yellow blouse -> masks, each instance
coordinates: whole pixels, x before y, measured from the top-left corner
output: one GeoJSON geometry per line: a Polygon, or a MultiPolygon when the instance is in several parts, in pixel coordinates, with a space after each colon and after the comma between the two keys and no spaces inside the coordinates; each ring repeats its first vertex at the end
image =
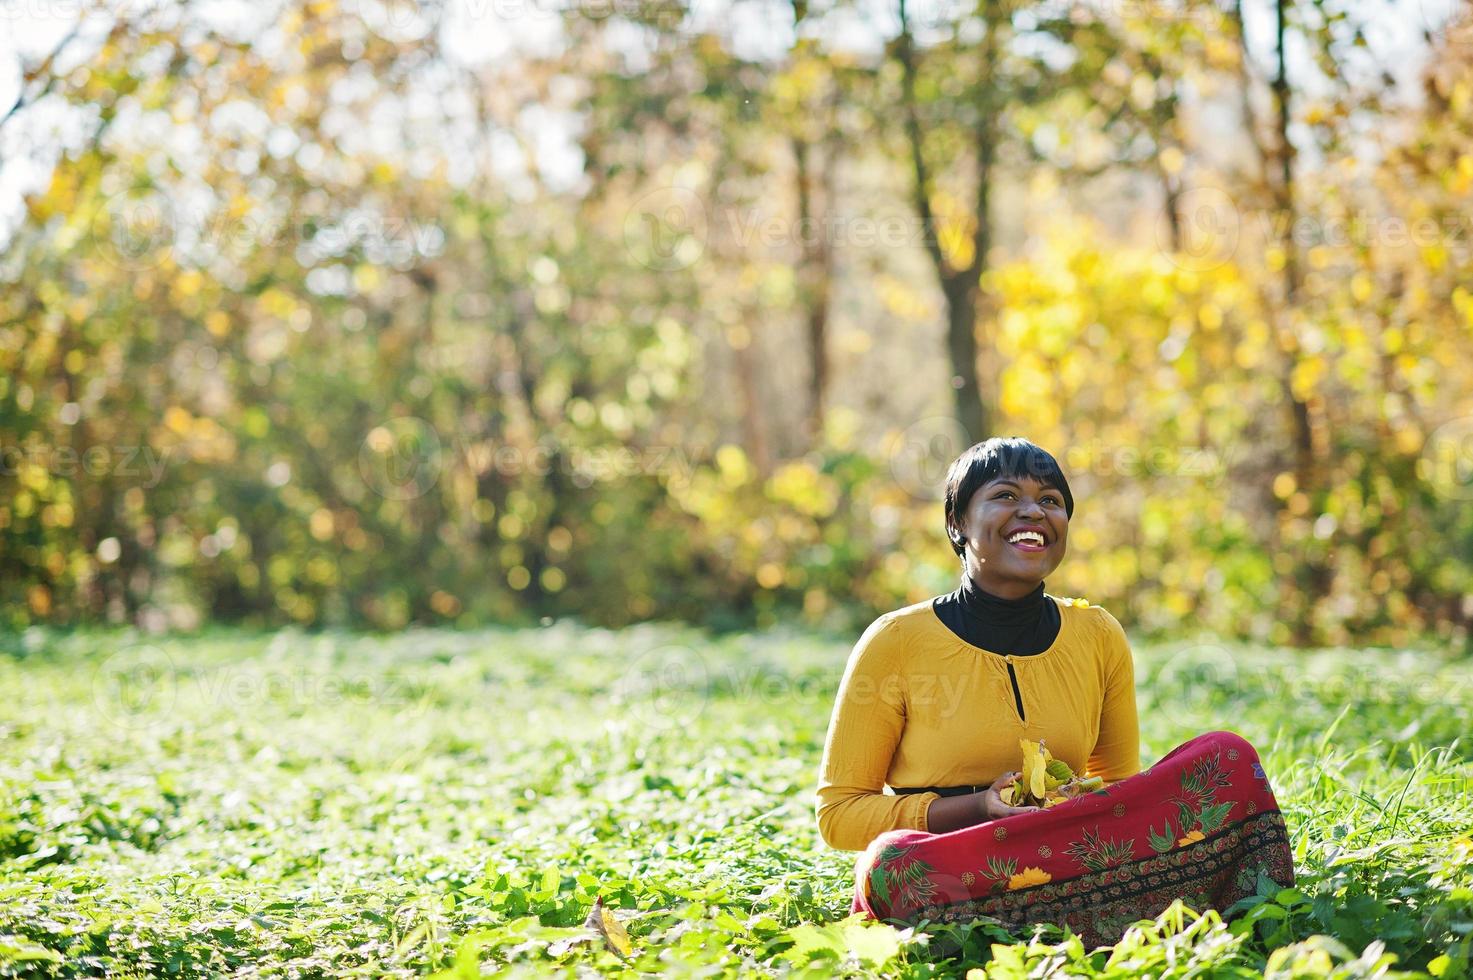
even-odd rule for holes
{"type": "Polygon", "coordinates": [[[862,851],[879,833],[900,828],[927,830],[927,810],[938,793],[886,794],[883,787],[986,785],[1021,766],[1020,737],[1045,740],[1050,753],[1085,775],[1099,775],[1109,784],[1141,771],[1133,658],[1123,628],[1110,613],[1081,599],[1056,598],[1062,623],[1054,643],[1040,655],[1005,656],[968,644],[941,622],[928,600],[882,615],[865,630],[848,659],[831,716],[822,759],[816,809],[820,835],[833,848],[862,851]],[[1009,665],[1018,685],[1016,698],[1009,665]]]}

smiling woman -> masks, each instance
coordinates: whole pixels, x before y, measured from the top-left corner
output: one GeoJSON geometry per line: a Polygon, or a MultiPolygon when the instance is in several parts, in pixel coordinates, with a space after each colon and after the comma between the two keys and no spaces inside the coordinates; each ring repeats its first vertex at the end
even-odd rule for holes
{"type": "Polygon", "coordinates": [[[946,531],[963,567],[957,591],[885,614],[867,628],[848,660],[830,721],[817,792],[819,832],[832,847],[864,851],[857,862],[854,910],[897,921],[954,921],[982,914],[1015,926],[1043,920],[1068,925],[1092,942],[1113,942],[1125,926],[1184,897],[1195,907],[1227,909],[1254,889],[1260,872],[1286,886],[1294,877],[1283,821],[1252,746],[1232,732],[1211,732],[1181,745],[1141,773],[1133,659],[1123,628],[1108,612],[1083,600],[1046,595],[1043,581],[1064,559],[1074,499],[1055,457],[1025,439],[999,438],[974,445],[951,464],[946,483],[946,531]],[[1018,776],[1022,739],[1042,743],[1074,772],[1103,780],[1103,788],[1044,809],[1006,804],[1000,792],[1018,776]]]}

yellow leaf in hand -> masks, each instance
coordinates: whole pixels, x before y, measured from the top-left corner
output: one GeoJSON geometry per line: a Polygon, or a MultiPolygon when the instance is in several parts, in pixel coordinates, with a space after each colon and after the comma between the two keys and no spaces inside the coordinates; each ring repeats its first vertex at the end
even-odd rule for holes
{"type": "Polygon", "coordinates": [[[1022,773],[1021,780],[1030,796],[1041,801],[1047,792],[1046,781],[1046,768],[1047,762],[1042,743],[1020,738],[1023,754],[1022,773]]]}

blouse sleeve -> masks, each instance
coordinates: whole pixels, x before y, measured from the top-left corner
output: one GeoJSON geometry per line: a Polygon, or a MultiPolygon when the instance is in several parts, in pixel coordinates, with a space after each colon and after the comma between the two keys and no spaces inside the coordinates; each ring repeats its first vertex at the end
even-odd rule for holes
{"type": "Polygon", "coordinates": [[[931,802],[940,796],[933,792],[889,796],[881,793],[906,720],[906,681],[902,630],[893,619],[882,617],[871,624],[854,647],[841,678],[826,737],[818,782],[816,815],[821,836],[829,846],[844,850],[864,850],[877,835],[893,829],[927,830],[927,812],[931,802]]]}
{"type": "Polygon", "coordinates": [[[1086,775],[1100,775],[1108,785],[1140,772],[1140,740],[1133,658],[1124,630],[1116,619],[1107,610],[1099,609],[1104,618],[1106,674],[1098,740],[1087,762],[1086,775]]]}

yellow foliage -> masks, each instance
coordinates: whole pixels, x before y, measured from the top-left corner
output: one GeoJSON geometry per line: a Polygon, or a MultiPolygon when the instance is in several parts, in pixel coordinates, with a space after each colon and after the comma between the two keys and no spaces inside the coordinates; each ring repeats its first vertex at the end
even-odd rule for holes
{"type": "Polygon", "coordinates": [[[801,460],[785,464],[777,469],[767,483],[767,491],[774,500],[792,505],[797,510],[812,517],[825,517],[833,513],[839,498],[838,489],[833,479],[821,473],[809,462],[801,460]]]}
{"type": "Polygon", "coordinates": [[[313,538],[320,541],[326,541],[332,537],[334,526],[334,520],[331,512],[325,508],[319,508],[311,514],[309,521],[309,529],[313,538]]]}
{"type": "Polygon", "coordinates": [[[728,487],[736,487],[748,482],[752,474],[752,469],[742,449],[734,444],[724,444],[716,451],[715,461],[721,476],[722,483],[728,487]]]}
{"type": "Polygon", "coordinates": [[[976,227],[976,217],[967,205],[953,195],[943,192],[933,194],[932,204],[937,224],[937,239],[944,257],[951,268],[965,268],[970,264],[975,253],[972,237],[976,227]]]}
{"type": "Polygon", "coordinates": [[[164,423],[167,428],[181,435],[188,435],[191,430],[193,419],[189,412],[178,405],[168,407],[164,415],[164,423]]]}

